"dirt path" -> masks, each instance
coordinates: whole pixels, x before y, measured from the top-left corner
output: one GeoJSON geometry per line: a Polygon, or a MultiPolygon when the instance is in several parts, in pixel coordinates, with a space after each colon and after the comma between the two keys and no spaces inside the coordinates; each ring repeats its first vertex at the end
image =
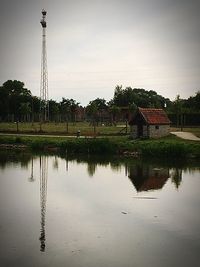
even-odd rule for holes
{"type": "MultiPolygon", "coordinates": [[[[0,136],[10,136],[21,137],[19,136],[24,137],[39,137],[56,138],[77,138],[77,135],[61,135],[45,134],[34,134],[18,133],[0,133],[0,136]]],[[[79,138],[92,138],[95,136],[90,136],[80,135],[79,138]]]]}
{"type": "Polygon", "coordinates": [[[189,132],[172,132],[170,133],[176,135],[176,136],[181,138],[184,139],[195,141],[200,141],[200,138],[189,132]]]}

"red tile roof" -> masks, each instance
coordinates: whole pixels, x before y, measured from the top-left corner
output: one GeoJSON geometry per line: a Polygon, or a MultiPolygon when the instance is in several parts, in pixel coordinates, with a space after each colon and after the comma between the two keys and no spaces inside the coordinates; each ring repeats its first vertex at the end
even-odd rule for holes
{"type": "Polygon", "coordinates": [[[138,191],[142,191],[155,190],[162,189],[168,179],[168,176],[166,174],[162,174],[157,177],[150,176],[149,178],[145,180],[141,186],[136,190],[138,191]]]}
{"type": "Polygon", "coordinates": [[[171,123],[167,115],[163,109],[149,108],[139,108],[139,111],[142,115],[145,120],[148,124],[169,124],[171,123]]]}

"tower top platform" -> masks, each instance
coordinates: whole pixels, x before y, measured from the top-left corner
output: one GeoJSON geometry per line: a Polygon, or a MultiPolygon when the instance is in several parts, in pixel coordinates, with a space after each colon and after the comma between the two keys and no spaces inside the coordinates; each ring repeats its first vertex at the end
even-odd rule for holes
{"type": "Polygon", "coordinates": [[[42,11],[42,16],[43,14],[42,19],[40,22],[43,28],[46,28],[47,26],[46,20],[45,20],[47,12],[47,10],[46,12],[43,8],[42,11]]]}
{"type": "Polygon", "coordinates": [[[43,28],[46,28],[47,26],[47,24],[45,20],[43,18],[40,22],[43,28]]]}
{"type": "Polygon", "coordinates": [[[43,9],[42,10],[42,15],[45,16],[46,16],[47,13],[48,12],[43,9]]]}

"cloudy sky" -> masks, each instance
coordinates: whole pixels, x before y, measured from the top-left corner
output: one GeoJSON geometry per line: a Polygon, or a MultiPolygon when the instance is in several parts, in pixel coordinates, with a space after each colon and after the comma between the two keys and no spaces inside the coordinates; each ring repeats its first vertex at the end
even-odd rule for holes
{"type": "Polygon", "coordinates": [[[28,89],[35,95],[39,96],[40,80],[41,50],[42,41],[40,20],[42,7],[47,10],[47,42],[49,89],[49,97],[60,101],[62,97],[73,98],[84,105],[97,97],[109,100],[113,97],[114,89],[116,84],[158,91],[156,92],[173,100],[178,93],[183,98],[188,98],[200,89],[200,20],[199,16],[200,0],[0,0],[0,84],[9,79],[15,79],[23,81],[28,89]]]}

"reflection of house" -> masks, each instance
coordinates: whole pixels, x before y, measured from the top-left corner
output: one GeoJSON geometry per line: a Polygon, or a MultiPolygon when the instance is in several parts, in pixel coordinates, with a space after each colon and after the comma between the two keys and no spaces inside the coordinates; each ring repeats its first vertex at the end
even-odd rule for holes
{"type": "Polygon", "coordinates": [[[129,177],[134,186],[138,192],[152,190],[157,190],[162,188],[166,182],[169,177],[169,170],[167,169],[161,169],[153,168],[152,166],[148,165],[137,165],[135,166],[131,166],[129,170],[129,177]]]}
{"type": "Polygon", "coordinates": [[[138,108],[137,112],[136,113],[133,118],[129,121],[131,136],[134,138],[146,137],[153,138],[157,138],[168,135],[170,130],[170,121],[167,115],[163,109],[147,108],[138,108]]]}

